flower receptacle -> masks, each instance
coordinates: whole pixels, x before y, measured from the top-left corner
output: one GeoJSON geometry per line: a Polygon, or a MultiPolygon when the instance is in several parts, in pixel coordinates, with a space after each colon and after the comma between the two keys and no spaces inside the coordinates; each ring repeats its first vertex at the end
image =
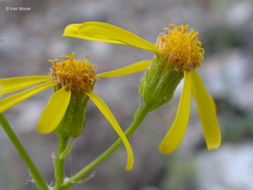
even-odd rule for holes
{"type": "Polygon", "coordinates": [[[168,57],[160,57],[159,55],[155,55],[153,59],[152,63],[149,68],[146,72],[142,79],[140,84],[139,91],[140,95],[146,104],[149,105],[150,109],[151,110],[155,109],[168,102],[173,96],[175,90],[180,81],[182,80],[183,76],[183,72],[182,70],[177,68],[174,64],[170,64],[170,58],[168,57]]]}
{"type": "Polygon", "coordinates": [[[80,136],[84,127],[86,118],[86,114],[87,106],[89,98],[86,94],[74,93],[74,91],[71,95],[71,97],[69,105],[63,118],[58,127],[56,128],[55,133],[60,136],[71,137],[76,137],[80,136]]]}

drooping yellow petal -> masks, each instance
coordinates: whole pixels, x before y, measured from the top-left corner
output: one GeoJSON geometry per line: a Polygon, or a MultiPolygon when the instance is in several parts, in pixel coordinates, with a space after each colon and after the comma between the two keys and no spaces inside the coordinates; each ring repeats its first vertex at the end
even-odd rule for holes
{"type": "Polygon", "coordinates": [[[50,81],[51,82],[48,82],[41,84],[37,86],[21,92],[17,94],[11,96],[4,99],[0,100],[0,113],[1,113],[12,107],[28,98],[46,89],[55,85],[55,83],[50,81]]]}
{"type": "Polygon", "coordinates": [[[211,97],[208,93],[199,75],[196,70],[195,70],[191,72],[192,94],[195,100],[202,125],[208,150],[211,150],[216,149],[220,146],[221,142],[221,134],[220,132],[218,120],[216,114],[216,108],[215,103],[211,97]]]}
{"type": "Polygon", "coordinates": [[[216,105],[216,104],[213,98],[208,94],[211,102],[212,102],[212,106],[213,108],[211,109],[214,109],[215,114],[217,110],[216,105]]]}
{"type": "Polygon", "coordinates": [[[0,79],[0,95],[2,95],[14,92],[31,86],[36,84],[48,81],[50,81],[50,80],[49,76],[26,76],[26,77],[8,78],[4,79],[0,79]]]}
{"type": "Polygon", "coordinates": [[[71,95],[71,90],[66,90],[65,86],[64,88],[63,86],[62,88],[54,93],[50,99],[46,107],[41,115],[40,119],[38,123],[37,128],[40,133],[45,133],[43,134],[49,133],[55,130],[61,121],[68,107],[70,101],[71,95]]]}
{"type": "Polygon", "coordinates": [[[145,70],[149,67],[152,62],[152,60],[145,60],[143,61],[137,62],[128,66],[124,67],[120,69],[115,70],[103,73],[98,74],[97,76],[102,78],[111,77],[116,77],[132,74],[138,72],[144,71],[145,70]]]}
{"type": "Polygon", "coordinates": [[[132,46],[135,47],[146,50],[156,52],[157,50],[156,46],[136,35],[121,28],[114,26],[113,25],[101,22],[84,22],[86,23],[78,24],[72,24],[67,26],[64,31],[63,36],[78,38],[89,40],[105,42],[109,43],[113,43],[132,46]]]}
{"type": "Polygon", "coordinates": [[[126,149],[128,157],[127,163],[125,169],[127,170],[131,170],[133,166],[134,162],[134,159],[132,149],[130,144],[124,133],[120,127],[116,119],[108,107],[103,101],[103,100],[96,95],[96,94],[91,91],[90,92],[86,92],[86,93],[94,103],[101,112],[112,126],[121,139],[126,149]]]}
{"type": "Polygon", "coordinates": [[[191,86],[190,73],[185,71],[184,74],[184,84],[179,104],[178,111],[176,117],[172,126],[163,140],[160,145],[159,149],[163,154],[167,154],[171,153],[177,149],[183,138],[186,131],[187,126],[190,113],[191,93],[191,86]]]}

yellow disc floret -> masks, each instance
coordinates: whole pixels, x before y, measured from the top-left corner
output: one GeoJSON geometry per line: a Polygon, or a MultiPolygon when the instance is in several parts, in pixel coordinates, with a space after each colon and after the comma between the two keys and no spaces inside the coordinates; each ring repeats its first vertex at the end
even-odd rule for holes
{"type": "Polygon", "coordinates": [[[188,25],[185,25],[177,26],[173,24],[170,25],[174,27],[173,31],[167,28],[164,30],[168,30],[168,34],[162,34],[158,37],[156,45],[158,47],[160,56],[169,58],[168,59],[168,64],[171,64],[176,66],[177,68],[189,71],[197,67],[201,66],[201,63],[204,57],[204,50],[201,46],[201,42],[197,39],[198,33],[193,31],[193,29],[188,33],[187,34],[188,25]]]}
{"type": "Polygon", "coordinates": [[[52,79],[58,83],[59,87],[65,86],[68,90],[69,89],[74,92],[89,92],[93,87],[96,81],[96,76],[95,69],[96,71],[96,66],[88,62],[88,58],[87,56],[85,60],[75,60],[74,57],[75,53],[71,53],[73,54],[69,56],[64,56],[61,61],[55,60],[49,60],[52,64],[51,74],[52,79]]]}

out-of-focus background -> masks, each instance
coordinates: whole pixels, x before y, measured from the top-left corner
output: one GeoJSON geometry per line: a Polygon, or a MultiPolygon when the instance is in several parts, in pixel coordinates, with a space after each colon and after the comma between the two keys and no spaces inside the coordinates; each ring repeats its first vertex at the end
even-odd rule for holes
{"type": "MultiPolygon", "coordinates": [[[[124,170],[126,159],[125,149],[121,147],[101,165],[96,168],[95,177],[86,183],[75,186],[73,190],[85,189],[94,190],[102,189],[107,190],[220,190],[253,190],[253,184],[253,51],[253,0],[92,0],[56,0],[52,1],[12,0],[0,0],[0,39],[5,39],[0,42],[0,78],[33,75],[49,74],[50,64],[47,60],[76,52],[76,58],[82,59],[85,54],[89,56],[92,63],[98,65],[98,72],[109,71],[143,59],[152,59],[152,53],[131,47],[67,38],[61,36],[65,26],[72,23],[79,23],[87,21],[102,21],[122,27],[139,35],[150,42],[155,43],[157,37],[168,24],[188,24],[198,32],[206,53],[202,68],[198,70],[208,90],[216,101],[219,120],[223,138],[221,147],[217,150],[210,152],[206,150],[201,126],[194,101],[192,103],[191,114],[187,132],[181,145],[175,153],[165,156],[158,151],[158,146],[172,123],[177,110],[181,90],[179,86],[171,102],[150,113],[137,131],[130,139],[135,155],[135,165],[133,171],[129,172],[124,170]]],[[[53,91],[47,90],[25,101],[5,112],[7,118],[41,172],[49,184],[53,182],[53,156],[57,146],[57,138],[55,134],[43,135],[36,132],[36,125],[38,118],[53,91]]],[[[86,165],[108,147],[117,137],[114,131],[94,105],[90,103],[88,108],[86,125],[83,133],[76,143],[70,155],[66,160],[66,175],[70,176],[86,165]]],[[[118,78],[104,79],[97,81],[94,91],[107,103],[124,130],[131,122],[138,103],[138,86],[143,73],[118,78]]],[[[15,190],[36,189],[26,167],[2,129],[0,127],[0,190],[15,190]]]]}

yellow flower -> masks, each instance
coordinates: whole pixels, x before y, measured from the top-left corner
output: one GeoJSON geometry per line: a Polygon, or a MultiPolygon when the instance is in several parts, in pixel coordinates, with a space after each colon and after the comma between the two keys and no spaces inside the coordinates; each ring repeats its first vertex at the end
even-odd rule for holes
{"type": "MultiPolygon", "coordinates": [[[[31,88],[0,100],[0,113],[5,111],[28,98],[48,88],[53,87],[55,90],[46,107],[41,115],[37,128],[40,133],[49,133],[55,131],[63,119],[69,105],[70,107],[71,98],[84,95],[89,97],[105,117],[119,136],[124,144],[128,155],[128,159],[126,167],[126,170],[131,170],[134,162],[132,149],[127,139],[114,116],[108,107],[92,90],[96,80],[97,76],[95,72],[96,66],[95,66],[88,62],[88,57],[85,61],[81,60],[74,60],[74,53],[70,56],[65,56],[61,61],[55,60],[49,60],[52,64],[50,76],[31,76],[12,78],[0,79],[0,95],[8,94],[30,87],[31,88]],[[30,86],[38,85],[34,87],[30,86]]],[[[79,106],[82,106],[81,101],[79,106]]]]}
{"type": "MultiPolygon", "coordinates": [[[[80,24],[74,24],[68,25],[65,29],[63,36],[92,40],[131,46],[156,53],[153,62],[149,60],[144,61],[133,64],[124,68],[109,72],[99,74],[98,77],[110,77],[121,76],[141,71],[148,69],[144,77],[145,81],[141,83],[140,91],[143,91],[142,88],[149,88],[146,86],[152,84],[148,92],[144,94],[147,100],[152,96],[152,90],[154,90],[159,81],[154,83],[152,81],[156,76],[156,74],[166,74],[167,70],[171,69],[177,75],[174,89],[184,76],[184,84],[176,117],[172,126],[161,143],[159,149],[162,153],[167,154],[173,152],[178,147],[182,140],[185,133],[190,113],[191,94],[196,102],[199,115],[202,125],[208,150],[212,150],[218,148],[221,143],[221,137],[218,120],[216,114],[216,106],[214,101],[208,93],[199,75],[196,70],[196,68],[201,66],[201,63],[204,57],[204,51],[201,47],[201,42],[197,39],[198,33],[191,29],[189,33],[187,33],[188,25],[177,26],[173,25],[174,29],[164,29],[169,32],[160,35],[157,40],[156,45],[154,45],[138,36],[121,28],[106,23],[96,22],[88,22],[80,24]],[[152,68],[152,64],[158,67],[161,62],[163,63],[159,72],[152,68]],[[149,80],[147,76],[153,75],[155,76],[149,80]],[[152,69],[152,74],[150,74],[152,69]]],[[[160,95],[164,97],[165,101],[169,101],[175,90],[171,89],[172,94],[167,97],[163,94],[167,91],[159,91],[160,95]]],[[[154,108],[160,106],[163,102],[158,102],[154,108]]],[[[175,76],[175,74],[170,74],[166,76],[175,76]]],[[[157,96],[150,99],[154,100],[154,98],[161,98],[157,96]]],[[[171,85],[165,83],[163,85],[171,85]]],[[[174,79],[167,79],[171,81],[174,79]]]]}

